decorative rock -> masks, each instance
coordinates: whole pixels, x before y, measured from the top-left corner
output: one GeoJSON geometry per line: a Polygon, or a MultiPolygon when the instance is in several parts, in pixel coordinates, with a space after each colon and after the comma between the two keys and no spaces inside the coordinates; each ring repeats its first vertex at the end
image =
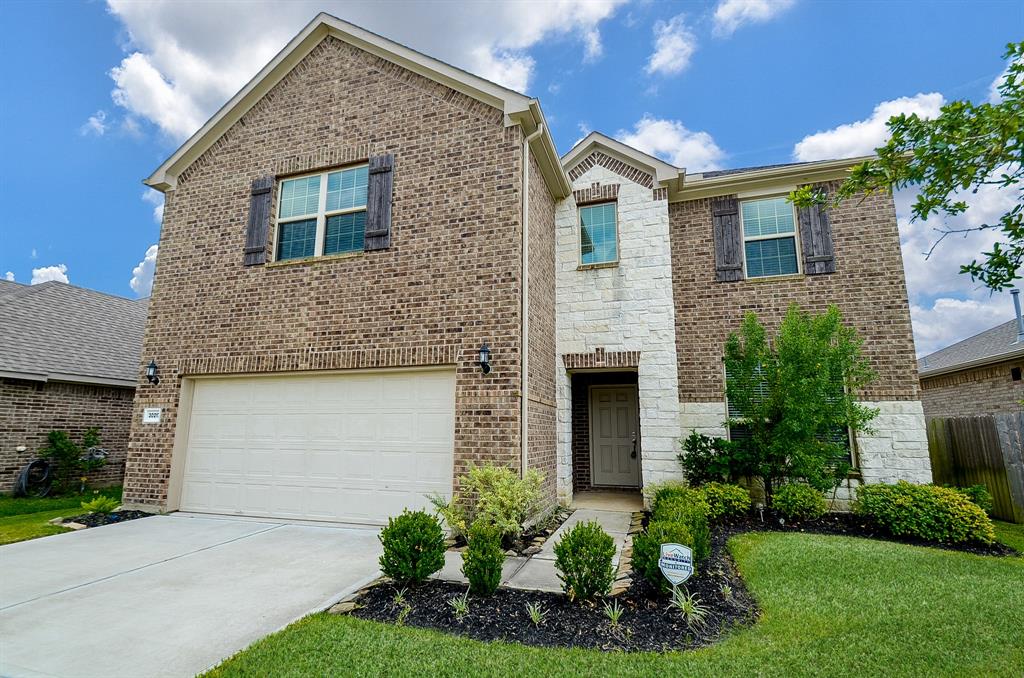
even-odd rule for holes
{"type": "Polygon", "coordinates": [[[84,524],[73,522],[69,522],[67,523],[62,523],[62,526],[74,530],[78,530],[85,529],[88,527],[84,524]]]}
{"type": "Polygon", "coordinates": [[[328,613],[337,615],[350,613],[358,607],[357,603],[353,601],[344,601],[336,604],[329,608],[328,613]]]}
{"type": "Polygon", "coordinates": [[[523,556],[530,556],[534,555],[542,550],[540,546],[535,545],[527,548],[523,552],[523,556]]]}
{"type": "Polygon", "coordinates": [[[519,555],[517,551],[514,549],[509,549],[505,551],[506,556],[515,556],[519,555]]]}

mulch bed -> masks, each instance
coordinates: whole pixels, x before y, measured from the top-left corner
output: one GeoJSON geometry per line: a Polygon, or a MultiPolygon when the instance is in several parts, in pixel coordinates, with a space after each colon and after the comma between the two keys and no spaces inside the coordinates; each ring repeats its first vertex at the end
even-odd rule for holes
{"type": "MultiPolygon", "coordinates": [[[[562,507],[558,507],[542,520],[526,528],[520,536],[513,542],[505,544],[506,550],[506,556],[531,556],[540,551],[542,544],[560,527],[573,511],[562,507]]],[[[452,549],[460,550],[467,545],[465,537],[461,535],[450,541],[452,549]]]]}
{"type": "Polygon", "coordinates": [[[63,523],[78,523],[90,528],[105,525],[128,521],[146,517],[154,515],[144,511],[127,510],[112,512],[108,514],[90,513],[64,519],[63,523]]]}
{"type": "Polygon", "coordinates": [[[978,542],[954,543],[937,542],[906,536],[896,536],[859,516],[849,513],[830,513],[817,520],[798,522],[786,521],[766,510],[763,523],[759,518],[752,517],[722,525],[718,528],[727,531],[732,535],[743,532],[758,531],[799,532],[869,538],[919,546],[925,546],[989,556],[1006,556],[1019,555],[1016,550],[998,542],[989,545],[978,542]]]}
{"type": "Polygon", "coordinates": [[[657,591],[640,576],[634,577],[630,588],[614,599],[623,610],[618,626],[613,628],[604,612],[603,602],[590,605],[569,602],[563,595],[501,588],[491,597],[469,597],[469,613],[460,620],[456,618],[449,600],[464,593],[468,586],[432,580],[404,591],[405,605],[395,604],[396,586],[390,582],[383,582],[365,591],[356,601],[359,606],[352,613],[355,617],[389,623],[401,623],[408,626],[434,629],[485,641],[500,640],[538,646],[634,651],[661,651],[688,649],[710,645],[732,628],[753,625],[759,612],[725,547],[730,532],[722,530],[713,535],[712,555],[684,587],[697,595],[709,611],[702,628],[689,628],[677,611],[668,607],[669,597],[657,591]],[[539,603],[546,612],[545,621],[534,627],[527,611],[527,604],[539,603]],[[723,584],[732,588],[728,598],[722,591],[723,584]]]}

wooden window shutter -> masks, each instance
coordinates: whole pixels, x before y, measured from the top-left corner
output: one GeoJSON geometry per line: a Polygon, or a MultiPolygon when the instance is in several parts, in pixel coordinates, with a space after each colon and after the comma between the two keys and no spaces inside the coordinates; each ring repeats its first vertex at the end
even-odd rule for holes
{"type": "Polygon", "coordinates": [[[246,241],[244,251],[244,264],[248,266],[265,264],[266,260],[267,243],[271,210],[272,189],[274,184],[274,176],[264,176],[252,181],[250,207],[246,236],[246,241]]]}
{"type": "Polygon", "coordinates": [[[391,222],[394,158],[392,154],[370,157],[369,162],[366,227],[364,246],[365,251],[388,249],[391,243],[391,222]]]}
{"type": "Polygon", "coordinates": [[[742,266],[742,245],[739,215],[739,202],[736,196],[724,196],[712,199],[713,228],[715,247],[716,278],[718,282],[731,282],[741,280],[743,275],[742,266]]]}
{"type": "Polygon", "coordinates": [[[824,205],[816,204],[810,206],[797,208],[804,265],[804,273],[808,275],[835,273],[835,261],[831,228],[828,213],[824,205]]]}

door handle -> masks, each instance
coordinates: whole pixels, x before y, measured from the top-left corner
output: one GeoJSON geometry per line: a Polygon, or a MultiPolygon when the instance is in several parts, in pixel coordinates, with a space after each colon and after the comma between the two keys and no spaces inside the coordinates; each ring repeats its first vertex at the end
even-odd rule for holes
{"type": "Polygon", "coordinates": [[[637,456],[637,438],[635,430],[632,434],[632,445],[631,458],[635,459],[637,456]]]}

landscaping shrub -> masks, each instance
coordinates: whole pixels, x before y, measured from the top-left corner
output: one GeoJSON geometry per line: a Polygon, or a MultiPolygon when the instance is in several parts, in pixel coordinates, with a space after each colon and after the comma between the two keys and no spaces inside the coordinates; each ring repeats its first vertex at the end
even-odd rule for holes
{"type": "Polygon", "coordinates": [[[713,482],[703,485],[700,489],[708,506],[708,518],[712,521],[724,518],[739,518],[750,511],[752,504],[749,493],[745,488],[736,485],[713,482]]]}
{"type": "Polygon", "coordinates": [[[468,545],[463,554],[463,562],[462,571],[469,581],[469,591],[476,595],[492,595],[499,586],[505,555],[501,542],[501,535],[497,527],[485,521],[478,521],[471,526],[468,537],[468,545]]]}
{"type": "Polygon", "coordinates": [[[825,499],[821,492],[807,485],[799,483],[789,483],[778,488],[772,499],[772,508],[786,519],[793,520],[813,520],[819,518],[825,514],[828,507],[825,499]]]}
{"type": "Polygon", "coordinates": [[[853,507],[854,512],[871,520],[898,536],[911,536],[939,542],[959,542],[974,541],[990,544],[995,540],[994,526],[983,510],[960,491],[931,485],[915,485],[902,480],[894,485],[873,484],[859,487],[853,507]]]}
{"type": "Polygon", "coordinates": [[[106,515],[116,510],[120,504],[119,500],[104,495],[100,495],[90,501],[86,502],[81,502],[81,508],[90,513],[96,513],[106,515]]]}
{"type": "Polygon", "coordinates": [[[965,495],[969,500],[983,510],[987,515],[991,516],[994,506],[994,500],[984,484],[977,484],[972,486],[966,487],[953,488],[965,495]]]}
{"type": "Polygon", "coordinates": [[[680,485],[670,485],[666,484],[656,490],[651,503],[652,520],[663,520],[676,513],[681,507],[690,506],[695,506],[707,513],[709,507],[703,493],[698,489],[680,485]]]}
{"type": "Polygon", "coordinates": [[[679,523],[685,526],[690,536],[691,542],[687,543],[693,550],[693,555],[696,562],[702,561],[710,555],[711,538],[708,520],[709,507],[701,490],[689,489],[684,493],[678,493],[661,501],[652,514],[652,523],[663,522],[672,522],[679,523]]]}
{"type": "Polygon", "coordinates": [[[579,523],[566,533],[554,547],[555,557],[555,565],[565,593],[573,600],[590,600],[598,596],[605,595],[610,589],[615,573],[612,563],[615,552],[614,542],[611,536],[604,532],[596,520],[584,523],[579,523]]]}
{"type": "Polygon", "coordinates": [[[524,523],[538,514],[541,508],[543,475],[535,470],[528,470],[524,478],[508,467],[488,465],[471,468],[467,475],[461,476],[459,485],[466,498],[455,494],[450,501],[438,496],[430,498],[435,507],[455,535],[466,536],[469,527],[479,520],[484,520],[496,526],[504,539],[516,539],[522,532],[524,523]]]}
{"type": "Polygon", "coordinates": [[[660,556],[660,548],[662,543],[676,543],[689,546],[694,550],[694,558],[697,560],[694,542],[689,530],[685,524],[678,522],[664,521],[650,523],[645,533],[635,535],[633,540],[632,563],[634,569],[638,571],[651,583],[663,591],[667,591],[670,587],[669,583],[661,573],[658,563],[660,556]]]}
{"type": "Polygon", "coordinates": [[[56,495],[84,489],[88,474],[104,465],[106,460],[99,458],[92,458],[87,455],[89,448],[98,447],[101,441],[97,428],[90,428],[84,433],[81,446],[74,442],[65,431],[51,431],[47,436],[47,445],[40,450],[40,455],[53,463],[55,467],[53,471],[53,490],[56,495]]]}
{"type": "Polygon", "coordinates": [[[438,520],[425,512],[405,510],[400,516],[390,518],[387,526],[381,531],[379,538],[383,547],[383,553],[379,560],[381,572],[401,584],[422,582],[444,565],[445,542],[443,530],[438,520]]]}
{"type": "Polygon", "coordinates": [[[678,459],[688,482],[692,485],[702,485],[706,483],[733,480],[734,473],[732,456],[726,441],[721,438],[707,436],[692,430],[689,436],[681,442],[683,453],[678,455],[678,459]]]}

